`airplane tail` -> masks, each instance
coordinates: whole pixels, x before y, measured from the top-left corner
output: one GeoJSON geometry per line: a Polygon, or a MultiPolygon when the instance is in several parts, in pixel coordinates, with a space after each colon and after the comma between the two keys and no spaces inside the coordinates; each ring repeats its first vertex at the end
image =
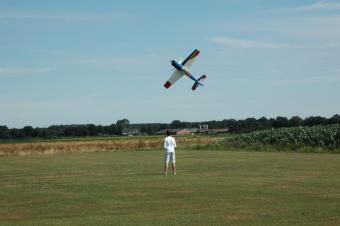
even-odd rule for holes
{"type": "Polygon", "coordinates": [[[198,81],[203,80],[207,78],[207,76],[206,75],[202,75],[194,84],[192,88],[192,90],[197,90],[195,89],[199,86],[203,86],[203,84],[198,81]]]}

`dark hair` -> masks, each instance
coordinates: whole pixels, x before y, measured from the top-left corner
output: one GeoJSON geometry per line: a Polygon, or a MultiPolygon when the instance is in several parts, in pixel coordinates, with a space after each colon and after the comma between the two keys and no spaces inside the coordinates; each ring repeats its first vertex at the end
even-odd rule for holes
{"type": "Polygon", "coordinates": [[[170,136],[170,130],[167,130],[166,133],[167,136],[170,136]]]}

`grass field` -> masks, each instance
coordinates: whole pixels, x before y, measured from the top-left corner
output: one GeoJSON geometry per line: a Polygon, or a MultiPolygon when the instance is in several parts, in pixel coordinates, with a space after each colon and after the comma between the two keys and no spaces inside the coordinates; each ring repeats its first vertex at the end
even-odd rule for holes
{"type": "Polygon", "coordinates": [[[340,155],[331,154],[281,153],[213,151],[194,151],[182,150],[177,152],[178,169],[177,176],[170,175],[166,176],[161,175],[163,163],[163,151],[145,151],[111,152],[26,156],[0,157],[0,225],[205,225],[285,225],[289,226],[296,225],[340,225],[340,155]]]}

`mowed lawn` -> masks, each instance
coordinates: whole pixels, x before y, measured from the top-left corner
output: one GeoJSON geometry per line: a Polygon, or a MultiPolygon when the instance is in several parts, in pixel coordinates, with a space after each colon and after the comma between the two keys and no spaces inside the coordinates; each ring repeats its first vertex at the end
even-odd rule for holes
{"type": "Polygon", "coordinates": [[[205,151],[177,151],[177,162],[178,168],[177,177],[170,174],[166,176],[161,175],[163,164],[163,151],[140,151],[24,156],[0,157],[0,225],[205,225],[285,225],[289,226],[296,225],[340,225],[340,155],[336,154],[274,153],[252,152],[205,151]]]}

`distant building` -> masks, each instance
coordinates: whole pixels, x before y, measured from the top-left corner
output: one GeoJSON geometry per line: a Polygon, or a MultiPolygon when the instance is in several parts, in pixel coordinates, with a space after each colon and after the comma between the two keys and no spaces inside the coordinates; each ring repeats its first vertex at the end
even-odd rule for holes
{"type": "Polygon", "coordinates": [[[198,129],[196,128],[185,128],[183,129],[164,129],[157,132],[155,134],[161,135],[165,135],[168,130],[171,133],[169,134],[178,135],[192,135],[198,132],[198,129]]]}
{"type": "Polygon", "coordinates": [[[199,133],[208,134],[218,134],[227,133],[229,132],[229,128],[215,129],[209,129],[209,128],[208,124],[202,124],[204,125],[199,125],[199,133]]]}
{"type": "Polygon", "coordinates": [[[136,128],[126,128],[122,129],[122,135],[125,136],[131,136],[140,135],[140,130],[136,128]]]}
{"type": "Polygon", "coordinates": [[[178,131],[177,131],[176,135],[191,135],[192,134],[191,131],[190,131],[186,129],[182,129],[178,131]]]}
{"type": "Polygon", "coordinates": [[[200,123],[199,128],[199,132],[202,133],[208,133],[209,128],[208,125],[208,124],[201,125],[200,123]]]}
{"type": "Polygon", "coordinates": [[[182,129],[163,129],[161,130],[156,132],[155,134],[160,135],[165,135],[167,132],[168,130],[173,136],[173,134],[177,134],[178,131],[182,129]]]}

